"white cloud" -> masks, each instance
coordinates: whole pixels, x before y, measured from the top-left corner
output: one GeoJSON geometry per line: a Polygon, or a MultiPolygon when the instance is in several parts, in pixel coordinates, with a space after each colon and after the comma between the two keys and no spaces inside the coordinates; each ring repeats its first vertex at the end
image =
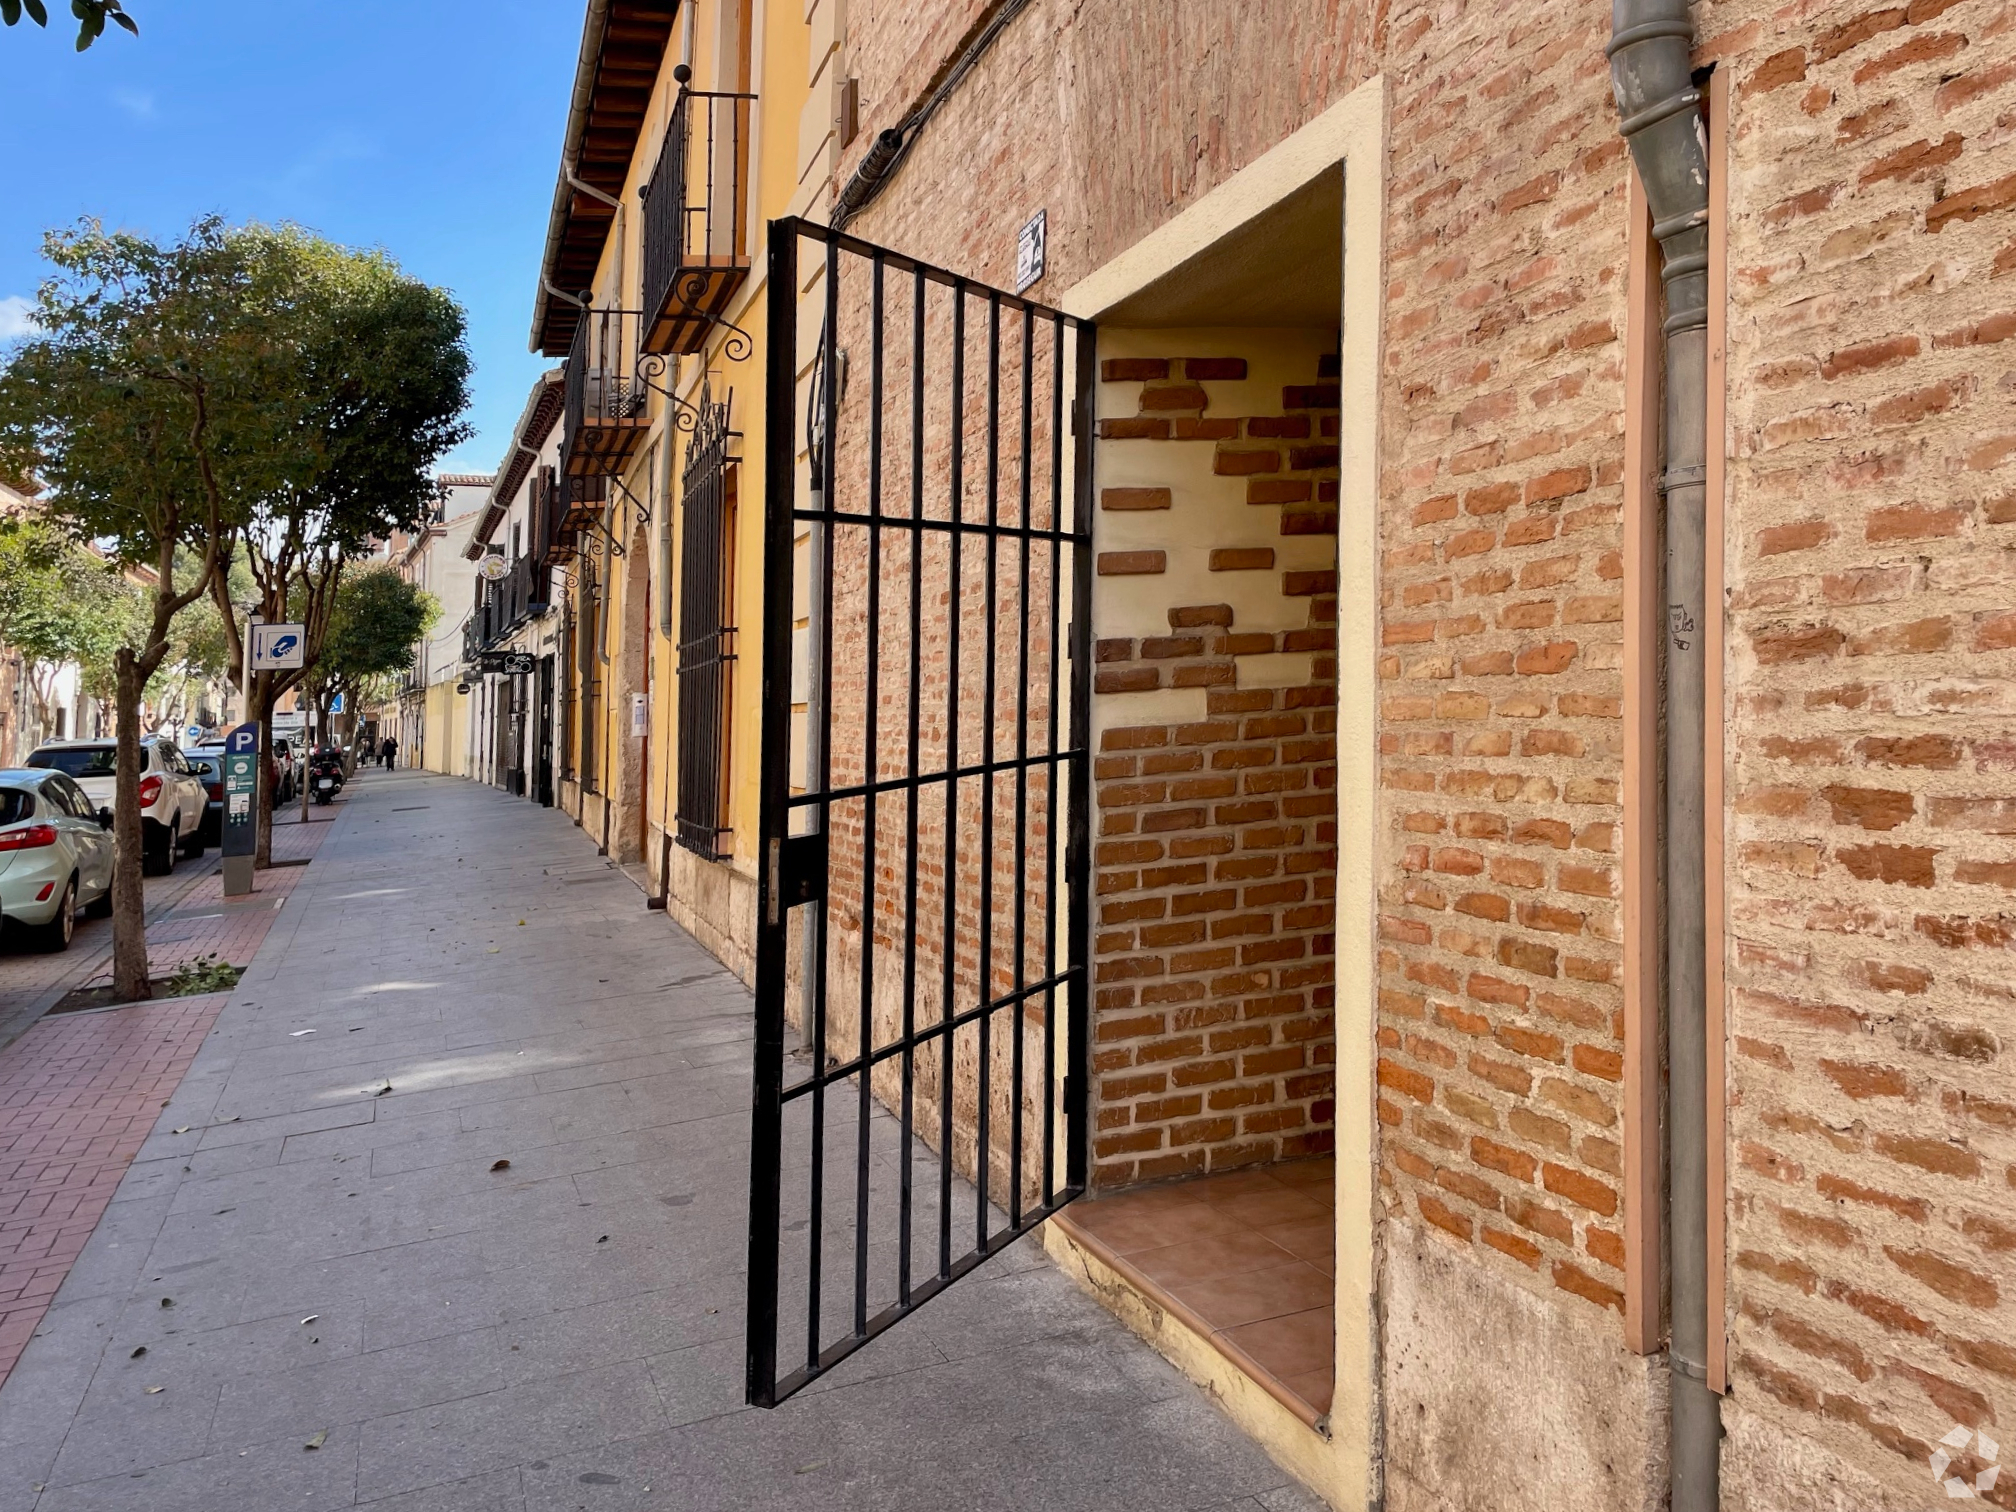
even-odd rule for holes
{"type": "Polygon", "coordinates": [[[0,340],[23,337],[34,333],[37,328],[33,318],[36,302],[28,296],[0,296],[0,340]]]}

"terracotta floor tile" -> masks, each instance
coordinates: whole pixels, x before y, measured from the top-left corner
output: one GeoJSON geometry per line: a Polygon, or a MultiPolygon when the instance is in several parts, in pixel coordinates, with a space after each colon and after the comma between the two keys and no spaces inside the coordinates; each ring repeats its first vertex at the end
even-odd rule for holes
{"type": "Polygon", "coordinates": [[[1261,1231],[1270,1241],[1329,1274],[1334,1274],[1336,1228],[1333,1215],[1327,1213],[1320,1217],[1264,1227],[1261,1231]]]}
{"type": "Polygon", "coordinates": [[[1182,1183],[1182,1187],[1200,1199],[1214,1203],[1221,1203],[1244,1195],[1281,1190],[1281,1184],[1273,1175],[1271,1167],[1255,1167],[1182,1183]]]}
{"type": "Polygon", "coordinates": [[[1327,1307],[1272,1318],[1221,1331],[1223,1336],[1284,1382],[1294,1377],[1334,1367],[1334,1329],[1333,1308],[1327,1307]]]}
{"type": "Polygon", "coordinates": [[[1282,1379],[1282,1384],[1321,1414],[1327,1414],[1332,1406],[1334,1391],[1334,1367],[1282,1379]]]}
{"type": "Polygon", "coordinates": [[[1299,1263],[1230,1275],[1167,1283],[1169,1291],[1215,1330],[1228,1329],[1269,1318],[1311,1311],[1334,1301],[1334,1279],[1312,1265],[1299,1263]]]}
{"type": "Polygon", "coordinates": [[[1303,1193],[1277,1185],[1272,1191],[1253,1191],[1212,1204],[1216,1210],[1252,1227],[1261,1228],[1302,1220],[1321,1219],[1327,1209],[1303,1193]]]}
{"type": "Polygon", "coordinates": [[[1335,1158],[1326,1156],[1285,1163],[1268,1168],[1279,1182],[1298,1189],[1309,1186],[1335,1186],[1335,1158]]]}
{"type": "Polygon", "coordinates": [[[1204,1237],[1130,1254],[1127,1262],[1146,1276],[1165,1285],[1194,1280],[1238,1274],[1292,1263],[1295,1258],[1256,1232],[1244,1231],[1225,1235],[1204,1237]]]}
{"type": "Polygon", "coordinates": [[[1194,1238],[1237,1233],[1241,1226],[1235,1219],[1219,1214],[1203,1203],[1185,1199],[1144,1202],[1130,1196],[1074,1203],[1068,1210],[1072,1221],[1120,1255],[1163,1247],[1194,1238]]]}

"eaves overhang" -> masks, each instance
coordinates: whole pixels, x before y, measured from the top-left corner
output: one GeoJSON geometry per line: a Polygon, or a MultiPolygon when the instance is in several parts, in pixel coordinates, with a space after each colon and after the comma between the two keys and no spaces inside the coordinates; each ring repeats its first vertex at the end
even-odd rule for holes
{"type": "Polygon", "coordinates": [[[485,507],[463,555],[471,560],[479,559],[535,462],[538,452],[559,419],[564,395],[564,368],[557,367],[543,372],[535,382],[512,434],[511,452],[501,463],[485,507]]]}
{"type": "Polygon", "coordinates": [[[530,349],[553,357],[565,354],[580,317],[575,298],[590,287],[631,168],[679,7],[679,0],[589,0],[535,300],[530,349]]]}

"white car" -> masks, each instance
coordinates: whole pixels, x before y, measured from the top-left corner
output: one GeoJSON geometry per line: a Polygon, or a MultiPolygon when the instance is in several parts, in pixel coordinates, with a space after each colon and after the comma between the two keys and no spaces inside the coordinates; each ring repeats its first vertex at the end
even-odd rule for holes
{"type": "MultiPolygon", "coordinates": [[[[139,793],[143,840],[143,871],[154,876],[172,873],[177,855],[199,858],[206,848],[204,825],[208,796],[202,779],[191,770],[172,741],[159,736],[142,738],[139,793]]],[[[38,748],[27,758],[27,767],[61,771],[76,782],[96,807],[110,808],[115,801],[116,745],[112,740],[50,742],[38,748]]]]}
{"type": "Polygon", "coordinates": [[[70,944],[79,907],[97,918],[110,913],[114,847],[107,821],[78,784],[57,770],[0,769],[0,919],[25,933],[32,945],[56,953],[70,944]]]}

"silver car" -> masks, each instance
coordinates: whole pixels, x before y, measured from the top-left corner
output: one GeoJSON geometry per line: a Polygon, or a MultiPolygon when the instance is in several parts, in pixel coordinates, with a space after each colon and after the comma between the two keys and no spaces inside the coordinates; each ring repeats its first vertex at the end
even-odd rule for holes
{"type": "MultiPolygon", "coordinates": [[[[141,770],[138,794],[142,823],[143,871],[154,876],[172,873],[177,856],[200,858],[207,847],[204,824],[208,799],[202,779],[190,769],[175,744],[164,736],[147,736],[140,741],[141,770]]],[[[116,744],[110,739],[50,742],[38,748],[27,758],[26,767],[58,770],[76,780],[96,806],[112,806],[116,781],[116,744]]]]}
{"type": "Polygon", "coordinates": [[[114,842],[109,830],[110,810],[98,810],[77,783],[60,771],[29,769],[0,770],[0,917],[10,929],[24,933],[31,945],[53,953],[67,948],[73,935],[75,917],[80,907],[96,918],[110,913],[114,842]]]}

